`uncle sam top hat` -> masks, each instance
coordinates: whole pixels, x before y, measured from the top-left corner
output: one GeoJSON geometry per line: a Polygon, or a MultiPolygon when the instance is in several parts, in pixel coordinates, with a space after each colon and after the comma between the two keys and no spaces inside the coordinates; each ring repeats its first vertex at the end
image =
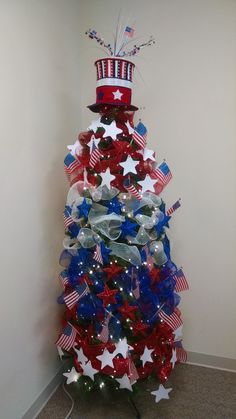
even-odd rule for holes
{"type": "Polygon", "coordinates": [[[110,57],[98,59],[95,63],[97,75],[96,98],[96,102],[88,107],[92,112],[99,112],[102,105],[111,105],[119,107],[123,107],[127,110],[134,111],[139,109],[131,104],[132,94],[133,73],[135,65],[130,61],[125,58],[136,55],[143,47],[151,45],[155,42],[151,36],[148,41],[139,45],[134,45],[131,50],[128,51],[124,49],[129,42],[128,39],[132,37],[134,32],[133,28],[127,26],[124,31],[121,39],[116,35],[113,48],[110,44],[106,44],[104,40],[99,36],[95,30],[89,29],[86,33],[90,39],[95,39],[99,44],[99,45],[108,50],[110,57]]]}
{"type": "Polygon", "coordinates": [[[131,104],[132,92],[133,72],[135,65],[131,62],[119,57],[111,57],[107,58],[98,59],[95,63],[97,74],[96,103],[87,107],[94,112],[99,112],[100,105],[105,105],[124,106],[126,110],[134,111],[139,109],[137,107],[131,104]]]}

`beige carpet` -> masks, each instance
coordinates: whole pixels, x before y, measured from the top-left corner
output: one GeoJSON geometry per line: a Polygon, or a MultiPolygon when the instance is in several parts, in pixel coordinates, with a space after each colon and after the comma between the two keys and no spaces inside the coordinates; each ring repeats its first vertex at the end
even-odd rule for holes
{"type": "MultiPolygon", "coordinates": [[[[154,396],[150,395],[147,389],[156,390],[158,386],[153,381],[144,386],[142,392],[139,396],[135,396],[134,400],[140,411],[142,419],[236,419],[236,374],[234,373],[207,368],[189,365],[178,365],[175,369],[166,387],[173,387],[169,400],[163,400],[156,404],[154,396]]],[[[97,393],[95,393],[83,398],[78,395],[74,410],[69,419],[135,419],[135,414],[132,407],[124,396],[106,400],[97,393]]],[[[64,419],[70,408],[71,403],[61,387],[59,387],[45,407],[38,416],[38,419],[64,419]]],[[[66,389],[71,389],[68,385],[66,389]]]]}

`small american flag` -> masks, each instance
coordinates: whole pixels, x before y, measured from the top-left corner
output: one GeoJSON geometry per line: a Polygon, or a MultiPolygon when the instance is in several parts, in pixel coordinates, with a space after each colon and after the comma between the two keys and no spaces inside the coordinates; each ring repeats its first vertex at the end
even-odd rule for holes
{"type": "Polygon", "coordinates": [[[126,26],[124,34],[128,37],[132,38],[134,34],[134,29],[128,26],[126,26]]]}
{"type": "Polygon", "coordinates": [[[93,141],[92,147],[92,151],[90,156],[89,165],[91,168],[95,168],[94,167],[98,161],[99,161],[101,157],[103,157],[102,153],[99,150],[96,146],[94,142],[93,141]]]}
{"type": "Polygon", "coordinates": [[[159,180],[161,184],[165,186],[168,184],[172,177],[172,174],[168,166],[165,161],[161,163],[158,168],[153,171],[152,174],[155,178],[159,180]]]}
{"type": "Polygon", "coordinates": [[[138,372],[132,359],[130,358],[129,357],[128,363],[129,373],[129,377],[131,385],[135,383],[138,379],[139,377],[138,372]]]}
{"type": "Polygon", "coordinates": [[[159,317],[167,324],[169,325],[169,327],[173,330],[175,330],[184,323],[182,321],[180,318],[177,313],[174,312],[170,315],[166,314],[163,310],[160,310],[158,313],[159,317]]]}
{"type": "Polygon", "coordinates": [[[175,211],[181,206],[180,199],[178,200],[167,210],[166,214],[169,216],[173,214],[174,212],[175,211]]]}
{"type": "Polygon", "coordinates": [[[64,161],[64,168],[67,176],[70,177],[70,176],[74,171],[80,167],[80,163],[79,162],[73,155],[69,153],[65,158],[64,161]]]}
{"type": "Polygon", "coordinates": [[[66,285],[70,284],[69,283],[69,279],[67,273],[66,269],[65,271],[64,269],[59,275],[59,279],[61,282],[64,289],[65,289],[66,285]]]}
{"type": "Polygon", "coordinates": [[[145,148],[147,139],[147,130],[143,123],[141,122],[139,122],[132,135],[132,137],[135,143],[141,147],[143,149],[145,148]]]}
{"type": "Polygon", "coordinates": [[[140,298],[140,289],[139,282],[138,278],[137,273],[134,272],[134,268],[132,268],[131,276],[132,282],[132,287],[135,283],[135,288],[132,289],[132,292],[135,298],[138,299],[140,298]]]}
{"type": "Polygon", "coordinates": [[[98,263],[103,264],[103,260],[101,250],[101,246],[97,244],[96,247],[94,254],[93,259],[97,261],[98,263]]]}
{"type": "Polygon", "coordinates": [[[142,198],[142,197],[139,193],[137,189],[132,185],[130,183],[128,179],[127,178],[124,182],[124,186],[127,191],[134,196],[139,200],[143,199],[142,198]]]}
{"type": "Polygon", "coordinates": [[[176,348],[176,353],[177,361],[182,362],[186,362],[187,360],[187,354],[185,350],[181,347],[176,347],[175,350],[176,348]]]}
{"type": "Polygon", "coordinates": [[[176,281],[175,290],[176,292],[180,292],[186,290],[190,289],[189,288],[187,280],[184,274],[182,269],[180,269],[173,275],[173,279],[176,281]]]}
{"type": "Polygon", "coordinates": [[[79,285],[77,285],[75,290],[68,294],[64,297],[64,301],[68,308],[71,309],[79,300],[90,292],[89,288],[86,282],[84,282],[79,285]]]}
{"type": "Polygon", "coordinates": [[[66,206],[63,214],[64,224],[64,228],[66,229],[74,222],[72,216],[71,218],[72,209],[68,206],[66,206]]]}
{"type": "Polygon", "coordinates": [[[106,318],[102,328],[101,332],[98,336],[99,340],[105,343],[108,341],[109,337],[109,322],[112,316],[112,315],[109,311],[109,313],[106,318]]]}
{"type": "Polygon", "coordinates": [[[63,349],[67,351],[69,350],[73,347],[76,337],[77,332],[75,328],[69,323],[68,323],[66,327],[63,330],[60,336],[56,342],[56,345],[63,349]]]}

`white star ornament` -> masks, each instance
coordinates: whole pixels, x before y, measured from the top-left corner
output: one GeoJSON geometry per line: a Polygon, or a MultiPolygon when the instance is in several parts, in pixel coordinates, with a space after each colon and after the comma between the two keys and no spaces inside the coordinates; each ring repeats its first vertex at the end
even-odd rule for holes
{"type": "Polygon", "coordinates": [[[151,392],[151,394],[155,396],[155,401],[157,404],[160,400],[165,399],[169,399],[169,393],[172,389],[173,388],[165,389],[164,387],[161,383],[156,391],[151,392]]]}
{"type": "Polygon", "coordinates": [[[94,376],[97,372],[98,374],[98,370],[94,369],[92,366],[91,361],[89,361],[85,364],[81,363],[83,364],[81,365],[83,369],[83,375],[89,376],[94,382],[94,376]]]}
{"type": "Polygon", "coordinates": [[[152,155],[154,155],[154,151],[150,149],[146,148],[145,147],[143,155],[143,159],[146,161],[147,159],[151,159],[151,160],[155,161],[155,157],[152,155]]]}
{"type": "Polygon", "coordinates": [[[118,128],[115,121],[112,121],[111,124],[106,124],[100,123],[100,127],[104,128],[105,132],[103,135],[103,137],[110,137],[115,140],[118,134],[122,133],[122,129],[118,128]]]}
{"type": "Polygon", "coordinates": [[[73,156],[76,156],[76,151],[78,152],[82,147],[79,141],[80,140],[76,140],[76,142],[72,145],[68,145],[67,148],[73,156]]]}
{"type": "Polygon", "coordinates": [[[128,378],[127,374],[124,374],[122,378],[118,379],[117,377],[116,381],[120,384],[120,389],[128,389],[129,391],[133,391],[130,381],[129,376],[128,378]]]}
{"type": "Polygon", "coordinates": [[[139,162],[138,161],[134,161],[131,157],[132,156],[128,156],[125,162],[119,163],[119,165],[123,167],[124,171],[123,173],[124,177],[127,173],[132,173],[137,174],[135,167],[136,167],[139,162]]]}
{"type": "Polygon", "coordinates": [[[63,373],[63,374],[67,379],[66,383],[69,384],[73,382],[76,382],[78,380],[81,375],[82,374],[80,374],[76,371],[74,367],[72,367],[71,371],[70,371],[67,373],[63,373]]]}
{"type": "Polygon", "coordinates": [[[102,365],[101,364],[101,369],[102,369],[107,366],[114,368],[113,360],[114,356],[115,355],[111,353],[106,349],[105,349],[102,355],[98,356],[97,355],[97,359],[101,361],[102,365]]]}
{"type": "Polygon", "coordinates": [[[148,349],[146,345],[143,353],[141,357],[140,358],[140,359],[143,363],[143,368],[147,362],[153,362],[153,360],[151,356],[151,354],[153,351],[153,349],[148,349]]]}
{"type": "Polygon", "coordinates": [[[100,186],[106,185],[110,190],[110,185],[111,181],[115,179],[115,176],[110,173],[110,168],[107,168],[105,172],[100,173],[100,175],[102,178],[102,184],[101,182],[100,186]]]}
{"type": "Polygon", "coordinates": [[[139,181],[138,183],[141,187],[142,185],[142,193],[144,193],[146,191],[154,192],[155,191],[154,188],[154,184],[158,183],[156,179],[150,179],[152,178],[148,175],[146,175],[145,179],[143,181],[139,181]]]}

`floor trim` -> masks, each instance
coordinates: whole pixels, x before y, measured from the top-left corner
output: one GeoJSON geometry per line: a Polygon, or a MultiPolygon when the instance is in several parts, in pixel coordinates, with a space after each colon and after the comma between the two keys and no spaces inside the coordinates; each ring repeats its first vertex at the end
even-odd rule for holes
{"type": "Polygon", "coordinates": [[[188,364],[202,366],[206,367],[211,368],[228,371],[236,373],[236,359],[220,357],[218,356],[210,355],[206,354],[187,351],[188,358],[187,361],[188,364]]]}
{"type": "Polygon", "coordinates": [[[63,374],[64,370],[64,365],[62,365],[54,377],[44,389],[37,398],[31,406],[24,414],[21,419],[35,419],[40,412],[44,407],[53,394],[57,389],[61,383],[63,378],[62,372],[63,374]]]}

